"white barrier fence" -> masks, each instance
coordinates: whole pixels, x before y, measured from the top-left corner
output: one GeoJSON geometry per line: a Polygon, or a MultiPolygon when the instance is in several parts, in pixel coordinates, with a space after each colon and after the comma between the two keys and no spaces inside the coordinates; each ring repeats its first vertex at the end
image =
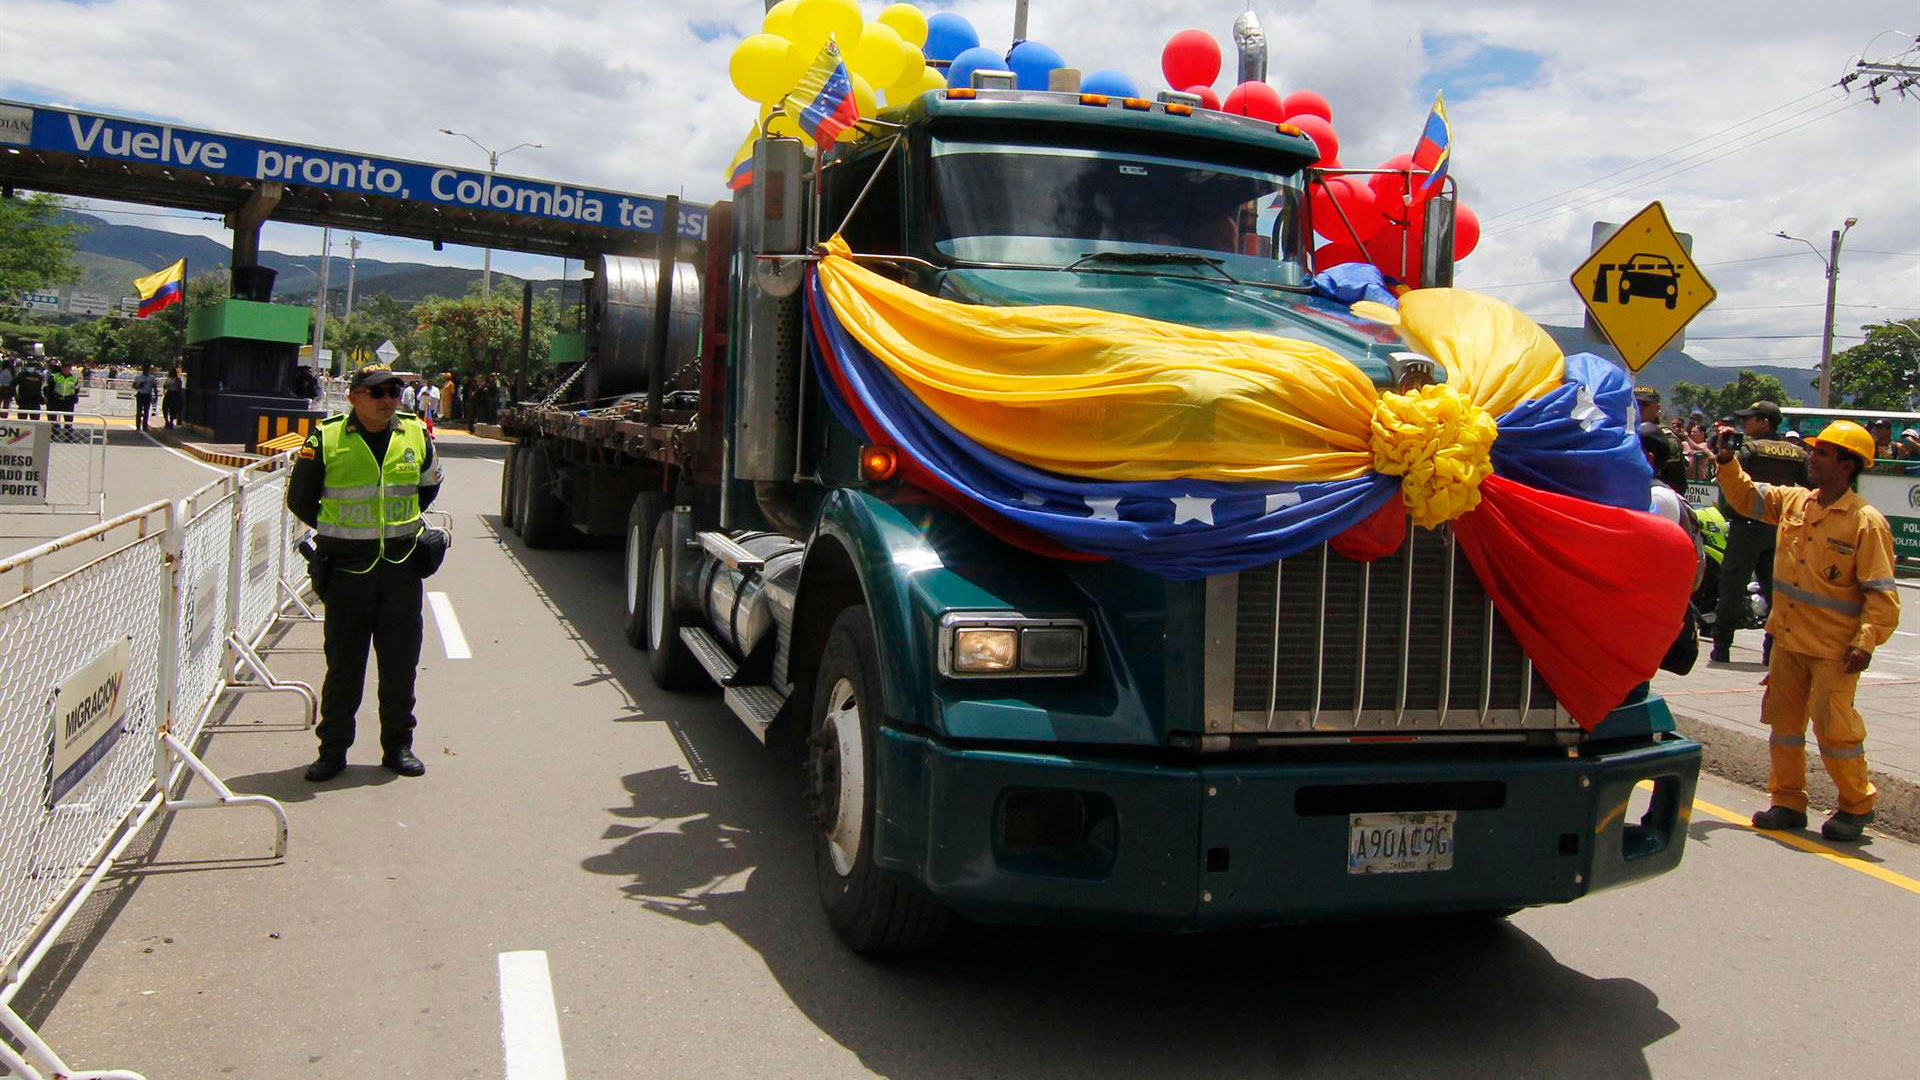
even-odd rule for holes
{"type": "Polygon", "coordinates": [[[9,513],[33,513],[53,515],[82,514],[104,520],[108,421],[97,413],[19,412],[0,420],[6,451],[10,457],[44,439],[47,456],[41,481],[43,498],[38,502],[7,500],[0,509],[9,513]],[[31,435],[32,424],[44,425],[47,431],[42,436],[31,435]]]}
{"type": "Polygon", "coordinates": [[[284,508],[292,455],[282,455],[230,474],[175,503],[158,502],[0,562],[0,781],[0,1031],[20,1048],[0,1038],[0,1066],[23,1078],[141,1078],[125,1070],[75,1071],[11,1008],[14,996],[131,841],[157,813],[225,806],[264,806],[275,818],[274,858],[284,855],[288,828],[283,808],[271,797],[234,794],[192,751],[216,705],[229,693],[271,691],[301,696],[309,728],[317,721],[317,696],[310,686],[276,679],[258,651],[261,640],[283,619],[316,619],[304,596],[304,565],[294,550],[306,530],[284,508]],[[105,541],[111,550],[74,569],[48,569],[87,541],[105,541]],[[188,771],[213,791],[208,799],[175,798],[188,771]]]}

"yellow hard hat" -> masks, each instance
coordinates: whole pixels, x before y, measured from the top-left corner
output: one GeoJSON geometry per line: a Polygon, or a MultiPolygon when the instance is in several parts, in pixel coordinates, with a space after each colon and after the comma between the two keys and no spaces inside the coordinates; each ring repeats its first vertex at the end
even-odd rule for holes
{"type": "Polygon", "coordinates": [[[1816,436],[1804,440],[1810,447],[1831,441],[1836,449],[1852,453],[1863,460],[1867,468],[1874,464],[1876,443],[1867,430],[1857,423],[1849,420],[1834,420],[1816,436]]]}

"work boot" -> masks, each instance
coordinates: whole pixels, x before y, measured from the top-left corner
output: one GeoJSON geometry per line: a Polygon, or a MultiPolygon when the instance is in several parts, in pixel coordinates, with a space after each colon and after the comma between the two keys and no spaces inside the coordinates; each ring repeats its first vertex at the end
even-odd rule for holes
{"type": "Polygon", "coordinates": [[[1802,811],[1775,805],[1763,811],[1755,813],[1752,817],[1752,824],[1755,828],[1765,830],[1784,830],[1805,828],[1808,823],[1807,815],[1802,811]]]}
{"type": "Polygon", "coordinates": [[[1716,642],[1710,650],[1709,663],[1724,664],[1730,663],[1730,647],[1716,642]]]}
{"type": "Polygon", "coordinates": [[[322,752],[313,763],[309,765],[304,774],[307,781],[317,783],[332,779],[341,773],[346,765],[345,755],[322,752]]]}
{"type": "Polygon", "coordinates": [[[1864,827],[1874,821],[1874,814],[1871,810],[1861,815],[1838,810],[1824,822],[1821,828],[1821,835],[1828,839],[1842,841],[1856,841],[1861,838],[1864,827]]]}
{"type": "Polygon", "coordinates": [[[409,749],[403,748],[387,752],[383,757],[382,766],[399,775],[409,777],[420,777],[426,772],[426,765],[409,749]]]}

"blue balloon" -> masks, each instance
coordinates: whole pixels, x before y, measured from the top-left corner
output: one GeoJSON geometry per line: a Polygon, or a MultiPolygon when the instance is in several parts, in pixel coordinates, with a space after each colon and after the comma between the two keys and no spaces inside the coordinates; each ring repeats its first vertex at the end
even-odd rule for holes
{"type": "Polygon", "coordinates": [[[1141,97],[1136,83],[1125,73],[1109,69],[1102,69],[1089,73],[1082,79],[1081,92],[1086,93],[1104,95],[1109,97],[1136,98],[1141,97]]]}
{"type": "Polygon", "coordinates": [[[962,16],[951,12],[939,12],[927,18],[928,31],[923,53],[928,62],[952,62],[961,54],[980,45],[979,34],[969,21],[962,16]]]}
{"type": "Polygon", "coordinates": [[[1064,60],[1057,51],[1039,42],[1029,40],[1018,43],[1012,50],[1008,59],[1008,67],[1016,73],[1018,89],[1046,91],[1049,87],[1049,74],[1052,70],[1066,66],[1064,60]]]}
{"type": "Polygon", "coordinates": [[[999,53],[989,47],[975,46],[964,51],[952,60],[947,73],[947,83],[950,88],[961,88],[971,86],[972,73],[978,70],[999,71],[1008,70],[1007,65],[999,53]]]}

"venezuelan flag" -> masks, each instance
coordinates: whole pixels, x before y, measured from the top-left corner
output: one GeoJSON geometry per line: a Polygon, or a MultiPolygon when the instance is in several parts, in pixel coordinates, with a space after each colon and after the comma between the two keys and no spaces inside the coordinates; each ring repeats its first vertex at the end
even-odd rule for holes
{"type": "Polygon", "coordinates": [[[835,43],[830,39],[784,102],[796,110],[797,123],[821,150],[831,147],[836,139],[861,119],[853,92],[851,78],[835,43]]]}
{"type": "Polygon", "coordinates": [[[1450,162],[1450,126],[1444,106],[1443,95],[1436,92],[1436,98],[1419,142],[1413,154],[1412,168],[1416,171],[1425,171],[1430,173],[1415,196],[1424,199],[1445,178],[1450,162]]]}
{"type": "Polygon", "coordinates": [[[185,298],[186,260],[182,258],[167,268],[153,274],[135,279],[134,284],[140,299],[137,316],[144,319],[176,303],[182,302],[185,298]]]}

